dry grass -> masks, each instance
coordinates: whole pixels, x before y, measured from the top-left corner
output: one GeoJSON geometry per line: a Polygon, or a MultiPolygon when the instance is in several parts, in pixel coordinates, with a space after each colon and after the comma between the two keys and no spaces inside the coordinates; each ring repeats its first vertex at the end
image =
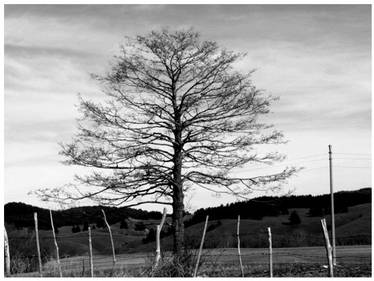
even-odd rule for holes
{"type": "MultiPolygon", "coordinates": [[[[135,268],[118,268],[114,271],[108,270],[99,270],[94,272],[94,277],[178,277],[191,277],[192,273],[191,268],[187,270],[181,268],[181,264],[168,260],[154,272],[151,267],[146,266],[135,268]],[[175,269],[172,265],[176,265],[175,269]]],[[[278,264],[274,266],[274,277],[328,277],[327,269],[320,264],[278,264]]],[[[371,277],[371,264],[365,263],[361,264],[340,264],[335,270],[335,277],[371,277]]],[[[200,269],[198,276],[203,277],[240,277],[241,275],[239,267],[231,265],[226,266],[221,264],[214,266],[205,266],[200,269]]],[[[268,265],[264,264],[256,264],[258,265],[245,266],[245,277],[269,277],[268,265]]],[[[75,271],[64,271],[63,277],[89,277],[89,271],[82,272],[75,271]]],[[[43,277],[58,277],[58,271],[48,271],[43,273],[43,277]]],[[[38,277],[38,273],[13,275],[19,277],[38,277]]]]}
{"type": "MultiPolygon", "coordinates": [[[[196,250],[189,250],[178,260],[166,252],[157,268],[152,268],[154,261],[154,253],[143,253],[122,255],[118,255],[118,263],[113,271],[110,256],[94,256],[95,277],[171,277],[178,276],[191,278],[196,260],[196,250]]],[[[327,277],[327,270],[323,265],[327,263],[323,247],[303,247],[301,248],[288,248],[274,249],[274,277],[302,277],[306,276],[327,277]]],[[[197,276],[222,277],[240,277],[240,269],[236,249],[205,249],[203,255],[197,276]]],[[[342,277],[371,276],[371,246],[354,246],[337,247],[338,265],[336,269],[336,275],[342,277]]],[[[245,277],[269,277],[269,271],[267,249],[255,249],[242,249],[245,277]]],[[[87,257],[75,257],[63,260],[63,277],[89,277],[87,257]],[[82,262],[85,258],[86,260],[84,268],[82,262]]],[[[59,276],[54,260],[44,265],[44,276],[59,276]]],[[[38,276],[38,273],[17,275],[20,276],[38,276]]]]}
{"type": "Polygon", "coordinates": [[[152,270],[151,275],[153,277],[192,277],[197,258],[196,257],[196,252],[193,250],[184,250],[182,257],[174,257],[174,256],[162,258],[158,266],[152,270]]]}

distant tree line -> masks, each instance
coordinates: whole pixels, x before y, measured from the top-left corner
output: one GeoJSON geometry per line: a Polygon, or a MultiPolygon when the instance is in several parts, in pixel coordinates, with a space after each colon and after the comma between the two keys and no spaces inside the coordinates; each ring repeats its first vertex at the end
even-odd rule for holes
{"type": "MultiPolygon", "coordinates": [[[[217,207],[198,209],[185,223],[185,227],[204,221],[207,214],[211,220],[230,219],[236,219],[239,213],[243,219],[253,219],[260,220],[266,216],[270,216],[289,215],[289,209],[305,208],[309,209],[308,216],[323,216],[330,213],[330,194],[316,196],[306,195],[279,197],[273,197],[265,196],[246,201],[227,204],[217,207]]],[[[79,207],[53,212],[55,228],[63,226],[75,226],[75,232],[83,231],[87,230],[88,224],[93,225],[98,228],[104,228],[105,224],[102,216],[101,209],[105,210],[109,224],[120,223],[120,228],[124,229],[128,228],[126,220],[130,217],[134,219],[142,220],[151,219],[161,219],[162,213],[154,211],[150,212],[138,209],[92,206],[87,207],[79,207]],[[79,230],[76,226],[81,226],[79,230]]],[[[38,212],[39,228],[46,230],[51,230],[49,214],[49,210],[32,206],[22,203],[14,203],[9,203],[4,206],[4,213],[5,223],[10,224],[14,224],[16,228],[33,227],[34,225],[33,213],[38,212]]],[[[361,190],[338,192],[335,195],[335,213],[348,212],[348,207],[371,202],[371,188],[359,189],[361,190]]],[[[146,228],[139,223],[135,225],[135,229],[140,231],[146,228]]]]}
{"type": "MultiPolygon", "coordinates": [[[[305,195],[281,197],[270,197],[266,196],[247,201],[232,203],[215,207],[198,209],[193,215],[185,224],[188,226],[204,221],[207,215],[209,215],[210,220],[231,219],[236,219],[239,213],[243,219],[251,219],[260,220],[266,216],[271,216],[288,215],[289,213],[288,209],[303,208],[309,208],[308,215],[311,216],[323,216],[331,212],[330,205],[331,201],[329,194],[315,196],[309,195],[305,195]]],[[[348,211],[348,207],[371,202],[371,188],[365,188],[360,190],[339,192],[335,193],[334,197],[335,207],[335,213],[342,213],[348,211]]],[[[293,221],[295,218],[295,214],[294,214],[292,219],[293,221]]]]}
{"type": "MultiPolygon", "coordinates": [[[[104,209],[109,224],[114,224],[120,222],[123,228],[127,228],[125,226],[126,222],[124,220],[130,217],[136,219],[142,220],[151,219],[161,219],[162,213],[154,211],[150,212],[142,210],[122,207],[123,208],[92,206],[87,207],[81,207],[58,211],[53,211],[53,216],[55,227],[68,226],[78,226],[84,224],[83,228],[88,228],[88,224],[93,224],[97,227],[102,229],[105,225],[102,215],[101,209],[104,209]]],[[[49,210],[22,203],[17,203],[13,202],[5,205],[4,208],[4,213],[5,223],[10,224],[14,224],[16,228],[33,227],[34,225],[33,213],[38,212],[38,221],[40,229],[48,230],[51,229],[49,213],[49,210]]]]}

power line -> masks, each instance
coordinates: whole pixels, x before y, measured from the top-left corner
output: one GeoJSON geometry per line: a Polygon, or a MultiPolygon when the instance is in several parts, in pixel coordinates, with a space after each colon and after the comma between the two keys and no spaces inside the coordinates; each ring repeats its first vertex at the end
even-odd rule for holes
{"type": "Polygon", "coordinates": [[[344,168],[359,168],[364,169],[371,168],[371,166],[344,166],[336,165],[333,167],[344,168]]]}
{"type": "Polygon", "coordinates": [[[338,153],[334,152],[334,154],[345,155],[358,155],[371,156],[371,154],[369,153],[364,153],[366,154],[362,153],[338,153]]]}
{"type": "Polygon", "coordinates": [[[283,163],[282,163],[283,165],[290,164],[305,163],[314,162],[323,161],[327,159],[325,158],[318,158],[316,159],[305,160],[291,161],[286,161],[283,163]]]}
{"type": "Polygon", "coordinates": [[[298,159],[313,158],[319,156],[323,156],[326,154],[321,153],[317,154],[316,154],[299,157],[289,159],[292,161],[293,159],[295,159],[293,160],[298,159]]]}
{"type": "Polygon", "coordinates": [[[357,158],[349,157],[336,157],[338,158],[334,158],[334,160],[337,159],[352,160],[371,160],[371,158],[359,158],[355,157],[357,158]]]}
{"type": "Polygon", "coordinates": [[[294,165],[300,163],[306,163],[315,162],[324,161],[327,159],[323,158],[318,159],[305,160],[302,160],[293,162],[289,161],[284,162],[276,165],[271,165],[264,167],[260,167],[256,168],[246,169],[246,171],[251,171],[260,170],[276,168],[283,168],[288,165],[294,165]]]}
{"type": "Polygon", "coordinates": [[[305,170],[301,171],[302,172],[313,170],[320,169],[324,168],[323,169],[329,168],[326,166],[321,166],[319,167],[312,167],[310,168],[306,167],[305,170]]]}
{"type": "MultiPolygon", "coordinates": [[[[279,168],[283,168],[288,165],[294,165],[299,164],[317,162],[324,161],[328,158],[319,158],[315,159],[305,160],[291,161],[287,161],[280,163],[276,165],[271,165],[263,167],[254,168],[248,169],[245,170],[247,171],[255,171],[267,169],[279,168]]],[[[371,160],[371,158],[343,157],[336,157],[338,158],[334,158],[334,160],[360,160],[364,161],[367,160],[371,160]]],[[[313,155],[305,156],[305,158],[311,158],[313,157],[323,155],[321,154],[317,154],[313,155]]],[[[323,167],[315,167],[317,168],[311,167],[313,168],[303,167],[307,170],[323,168],[323,167]]],[[[334,166],[337,167],[343,167],[343,166],[334,166]]],[[[356,167],[360,169],[362,167],[356,167]]],[[[326,168],[327,168],[327,166],[323,166],[326,168]]],[[[349,166],[345,166],[344,167],[348,167],[349,166]]],[[[351,168],[357,168],[353,167],[351,168]]],[[[367,168],[365,167],[363,167],[363,168],[367,168]]]]}

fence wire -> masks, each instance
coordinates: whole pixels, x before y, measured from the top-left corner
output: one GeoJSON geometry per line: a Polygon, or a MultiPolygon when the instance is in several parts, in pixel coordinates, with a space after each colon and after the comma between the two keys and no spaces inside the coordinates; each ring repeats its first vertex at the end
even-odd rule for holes
{"type": "MultiPolygon", "coordinates": [[[[111,256],[106,256],[94,255],[93,260],[95,271],[110,271],[112,270],[124,272],[145,267],[151,268],[155,257],[154,253],[146,253],[144,254],[120,254],[116,255],[117,262],[113,269],[111,256]]],[[[276,266],[291,264],[319,264],[321,267],[327,264],[325,251],[324,247],[312,247],[312,253],[301,253],[306,252],[304,247],[299,249],[297,248],[273,248],[273,264],[276,266]]],[[[208,270],[212,271],[224,268],[240,272],[238,254],[234,248],[218,250],[216,249],[204,249],[201,259],[201,263],[199,271],[204,272],[208,270]]],[[[269,253],[265,249],[247,248],[241,248],[241,255],[244,267],[247,271],[256,267],[260,266],[266,270],[269,263],[269,253]]],[[[88,276],[89,264],[89,256],[87,256],[61,258],[60,262],[63,272],[75,273],[75,276],[88,276]]],[[[342,249],[340,255],[338,251],[337,260],[338,264],[346,262],[352,264],[371,263],[371,257],[370,252],[354,254],[350,254],[342,249]]],[[[57,264],[54,257],[48,257],[48,260],[43,262],[43,272],[55,272],[57,275],[57,264]]],[[[31,257],[23,256],[17,257],[19,258],[32,260],[36,265],[38,256],[34,255],[31,257]]],[[[163,254],[163,259],[171,258],[172,255],[169,251],[163,254]]]]}

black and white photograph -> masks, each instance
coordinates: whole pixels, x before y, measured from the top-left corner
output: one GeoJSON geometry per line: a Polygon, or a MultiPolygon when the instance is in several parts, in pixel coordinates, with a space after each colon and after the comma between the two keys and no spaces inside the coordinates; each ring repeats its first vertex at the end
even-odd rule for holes
{"type": "Polygon", "coordinates": [[[306,277],[372,277],[372,173],[371,156],[372,112],[372,2],[323,4],[251,3],[116,3],[10,3],[3,3],[4,48],[3,53],[3,167],[4,277],[116,278],[189,277],[287,278],[306,277]]]}

